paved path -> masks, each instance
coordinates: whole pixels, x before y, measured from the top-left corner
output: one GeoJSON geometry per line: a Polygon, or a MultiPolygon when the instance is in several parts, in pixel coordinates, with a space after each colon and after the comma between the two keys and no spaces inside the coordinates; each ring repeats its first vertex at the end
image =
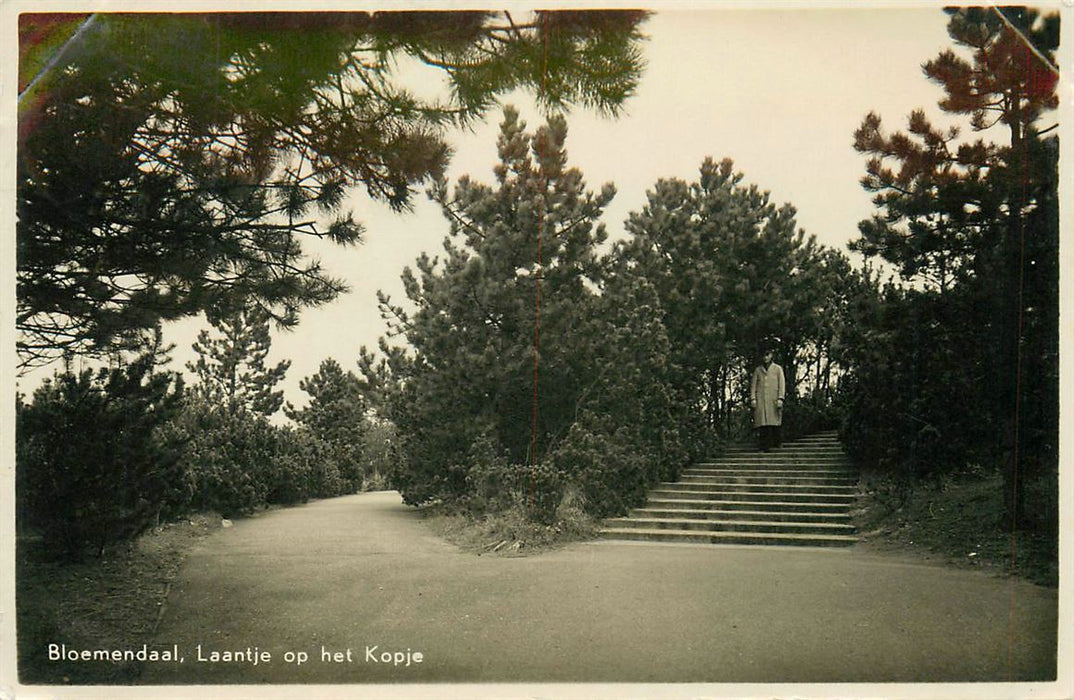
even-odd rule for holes
{"type": "Polygon", "coordinates": [[[664,546],[644,544],[587,543],[532,557],[507,558],[466,554],[432,536],[417,514],[390,492],[344,497],[266,513],[214,534],[191,553],[174,587],[156,640],[159,648],[177,645],[185,662],[149,664],[142,683],[171,683],[622,682],[930,682],[1044,680],[1055,678],[1057,591],[970,571],[899,561],[858,551],[781,548],[664,546]],[[203,659],[216,652],[239,652],[232,661],[197,661],[199,643],[203,659]],[[272,654],[253,666],[246,649],[272,654]],[[304,664],[288,663],[287,652],[308,654],[304,664]]]}

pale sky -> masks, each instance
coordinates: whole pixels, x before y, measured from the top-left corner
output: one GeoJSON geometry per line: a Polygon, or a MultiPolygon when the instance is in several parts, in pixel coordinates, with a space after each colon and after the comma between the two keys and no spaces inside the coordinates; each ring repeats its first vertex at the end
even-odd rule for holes
{"type": "MultiPolygon", "coordinates": [[[[582,171],[591,190],[613,181],[619,192],[603,218],[612,236],[616,236],[629,212],[642,209],[646,191],[662,176],[694,180],[704,157],[731,157],[748,182],[770,191],[775,204],[792,203],[798,211],[798,225],[825,245],[843,250],[857,232],[857,222],[871,214],[870,196],[858,185],[866,159],[852,150],[852,134],[868,110],[878,111],[889,129],[902,128],[910,111],[919,106],[946,124],[935,104],[942,92],[923,77],[921,64],[949,45],[945,15],[937,6],[912,9],[675,10],[657,13],[643,26],[647,67],[638,91],[616,120],[578,109],[568,116],[568,162],[582,171]]],[[[404,301],[399,275],[422,251],[437,254],[448,228],[438,209],[421,194],[412,213],[397,214],[355,192],[348,203],[367,228],[365,243],[350,250],[315,241],[307,249],[334,275],[348,279],[353,291],[327,306],[304,311],[296,331],[274,333],[272,363],[287,357],[293,362],[284,385],[287,400],[302,406],[307,398],[297,385],[329,356],[353,371],[359,346],[374,348],[386,329],[375,304],[378,288],[404,301]]],[[[491,183],[499,110],[471,133],[453,132],[447,138],[456,150],[449,179],[465,173],[491,183]]],[[[177,345],[170,368],[181,369],[193,356],[189,346],[204,322],[199,319],[168,325],[165,336],[177,345]]],[[[532,131],[542,120],[525,94],[503,99],[519,108],[532,131]]],[[[43,374],[39,372],[18,380],[20,390],[29,392],[43,374]]]]}

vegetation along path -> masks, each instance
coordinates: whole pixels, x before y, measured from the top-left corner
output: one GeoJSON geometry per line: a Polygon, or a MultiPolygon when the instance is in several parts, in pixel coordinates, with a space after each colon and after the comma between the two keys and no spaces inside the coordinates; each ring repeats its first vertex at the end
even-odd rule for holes
{"type": "Polygon", "coordinates": [[[191,553],[173,590],[155,644],[159,649],[178,647],[183,663],[148,663],[141,683],[439,682],[586,681],[675,682],[1004,681],[1055,677],[1056,590],[974,572],[903,562],[849,549],[585,543],[525,558],[468,555],[432,535],[419,513],[402,505],[393,491],[343,497],[266,513],[215,533],[191,553]],[[1015,644],[1009,657],[1012,602],[1015,644]]]}

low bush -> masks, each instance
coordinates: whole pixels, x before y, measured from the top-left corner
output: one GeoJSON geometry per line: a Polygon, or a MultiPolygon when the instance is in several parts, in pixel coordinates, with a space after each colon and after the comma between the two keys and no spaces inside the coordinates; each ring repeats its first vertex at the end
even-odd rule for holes
{"type": "Polygon", "coordinates": [[[564,475],[550,464],[542,463],[537,465],[515,464],[491,465],[475,465],[470,468],[467,478],[472,490],[470,496],[464,501],[468,510],[474,514],[500,512],[516,509],[534,522],[548,524],[554,520],[556,510],[562,497],[565,484],[564,475]]]}
{"type": "Polygon", "coordinates": [[[471,552],[482,554],[518,555],[547,549],[569,542],[593,537],[599,522],[586,512],[585,500],[577,486],[566,486],[549,522],[538,522],[524,505],[514,505],[501,510],[477,514],[465,509],[453,508],[444,504],[424,507],[423,511],[433,528],[448,540],[471,552]]]}
{"type": "Polygon", "coordinates": [[[622,428],[610,435],[590,430],[577,423],[572,428],[567,438],[552,455],[551,460],[556,470],[565,475],[565,479],[579,488],[587,512],[598,517],[620,514],[644,501],[652,478],[651,472],[657,470],[660,460],[657,455],[648,454],[644,447],[632,439],[629,431],[622,428]]]}
{"type": "Polygon", "coordinates": [[[337,460],[333,458],[331,447],[317,437],[312,431],[300,427],[288,431],[286,444],[290,446],[285,452],[286,458],[293,461],[295,469],[304,474],[306,481],[306,491],[309,498],[329,498],[352,492],[350,485],[341,472],[337,460]]]}
{"type": "Polygon", "coordinates": [[[269,474],[276,456],[274,428],[265,420],[244,412],[215,407],[200,402],[189,407],[185,425],[190,432],[190,441],[184,460],[196,483],[194,505],[197,510],[216,510],[226,517],[249,514],[266,504],[269,491],[269,474]]]}
{"type": "Polygon", "coordinates": [[[274,427],[266,418],[246,411],[211,406],[194,398],[189,403],[177,431],[187,433],[189,446],[184,456],[184,462],[194,484],[193,505],[199,509],[217,510],[228,517],[250,513],[269,504],[289,505],[313,498],[331,497],[356,491],[356,485],[344,475],[335,446],[317,438],[308,428],[274,427]]]}
{"type": "Polygon", "coordinates": [[[161,429],[179,409],[183,386],[177,374],[154,372],[155,358],[149,353],[123,368],[57,374],[34,392],[32,403],[17,402],[17,490],[19,494],[21,529],[36,528],[49,549],[65,558],[78,559],[88,546],[101,553],[106,545],[134,537],[159,520],[163,511],[181,508],[189,496],[179,459],[184,436],[161,429]]]}
{"type": "Polygon", "coordinates": [[[311,495],[320,495],[312,490],[314,454],[310,444],[305,440],[299,431],[289,427],[274,428],[275,451],[265,475],[267,484],[266,502],[270,504],[289,505],[307,501],[311,495]]]}

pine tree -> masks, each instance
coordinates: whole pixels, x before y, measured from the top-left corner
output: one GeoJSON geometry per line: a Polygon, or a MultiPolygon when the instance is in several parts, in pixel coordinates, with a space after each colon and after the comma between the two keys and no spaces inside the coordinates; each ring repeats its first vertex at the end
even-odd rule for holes
{"type": "Polygon", "coordinates": [[[625,227],[632,236],[616,252],[654,285],[660,300],[678,391],[706,420],[709,430],[729,430],[732,407],[742,399],[743,385],[762,339],[780,338],[779,360],[787,373],[789,394],[793,394],[798,351],[816,340],[818,319],[824,315],[820,288],[821,252],[813,239],[796,227],[794,207],[772,205],[767,192],[743,183],[744,174],[735,172],[732,161],[706,159],[701,165],[698,182],[689,183],[676,179],[659,180],[649,192],[646,207],[630,216],[625,227]]]}
{"type": "Polygon", "coordinates": [[[417,271],[404,270],[405,293],[418,310],[409,314],[382,296],[384,313],[413,350],[413,356],[394,355],[392,371],[402,382],[391,415],[407,444],[411,474],[403,477],[404,496],[413,501],[465,490],[465,463],[471,447],[482,436],[507,453],[509,463],[537,464],[545,458],[553,444],[564,438],[576,413],[578,393],[588,368],[574,340],[602,274],[597,247],[607,236],[598,219],[615,190],[608,184],[597,194],[587,191],[580,171],[566,166],[566,121],[554,116],[531,136],[513,108],[506,108],[499,138],[495,188],[463,176],[450,195],[445,182],[435,193],[451,226],[443,260],[424,256],[417,261],[417,271]]]}
{"type": "Polygon", "coordinates": [[[100,554],[107,544],[132,538],[156,522],[164,511],[184,507],[189,499],[180,462],[183,438],[165,429],[181,408],[183,385],[179,374],[156,370],[163,361],[156,347],[119,367],[58,373],[35,391],[30,404],[18,401],[16,429],[19,516],[42,531],[46,545],[59,555],[77,560],[88,545],[100,554]]]}
{"type": "MultiPolygon", "coordinates": [[[[397,210],[407,208],[418,188],[442,174],[449,156],[448,128],[473,123],[495,105],[498,95],[529,88],[548,109],[582,105],[614,114],[634,91],[642,69],[639,27],[646,13],[634,11],[552,12],[513,16],[506,12],[388,12],[151,14],[100,13],[87,17],[52,65],[35,76],[40,61],[20,61],[17,272],[18,352],[23,364],[45,363],[66,352],[107,354],[111,346],[135,344],[131,336],[162,321],[196,315],[227,300],[263,306],[281,325],[294,326],[299,309],[331,301],[347,286],[304,255],[301,241],[315,236],[350,246],[363,236],[363,228],[343,206],[347,191],[357,186],[397,210]],[[398,67],[420,65],[447,84],[444,98],[423,99],[407,87],[398,67]]],[[[48,16],[24,13],[19,22],[26,58],[48,16]]]]}
{"type": "Polygon", "coordinates": [[[307,428],[312,435],[326,445],[331,456],[336,461],[339,472],[347,482],[352,493],[361,487],[364,477],[362,446],[369,428],[366,405],[357,376],[351,372],[344,372],[342,368],[334,359],[329,358],[321,362],[317,373],[300,381],[300,388],[309,395],[308,405],[298,410],[288,403],[285,407],[286,415],[297,423],[307,428]]]}
{"type": "Polygon", "coordinates": [[[210,319],[216,338],[207,330],[201,331],[192,347],[198,355],[198,360],[187,364],[188,369],[198,376],[199,384],[194,388],[211,402],[225,406],[233,414],[245,411],[265,417],[273,415],[283,404],[283,392],[274,388],[283,379],[290,364],[289,360],[282,361],[272,368],[266,367],[265,362],[271,347],[269,314],[256,307],[214,316],[210,319]]]}
{"type": "Polygon", "coordinates": [[[968,52],[968,60],[951,48],[924,65],[925,74],[945,91],[939,107],[950,114],[968,115],[972,131],[987,132],[996,125],[1008,128],[1006,143],[962,140],[959,128],[936,129],[921,109],[911,113],[908,133],[884,134],[879,116],[869,113],[854,136],[856,149],[871,156],[862,185],[873,193],[878,213],[860,224],[862,237],[852,247],[868,256],[878,255],[897,265],[904,278],[937,292],[963,321],[961,337],[949,340],[958,344],[959,365],[976,372],[978,397],[961,396],[960,403],[978,401],[989,406],[994,456],[1004,465],[1007,524],[1021,523],[1024,513],[1018,476],[1050,467],[1055,461],[1058,359],[1058,273],[1057,142],[1046,134],[1056,127],[1039,125],[1041,118],[1058,104],[1054,58],[1059,38],[1059,16],[1019,7],[951,8],[948,32],[958,48],[968,52]]]}

